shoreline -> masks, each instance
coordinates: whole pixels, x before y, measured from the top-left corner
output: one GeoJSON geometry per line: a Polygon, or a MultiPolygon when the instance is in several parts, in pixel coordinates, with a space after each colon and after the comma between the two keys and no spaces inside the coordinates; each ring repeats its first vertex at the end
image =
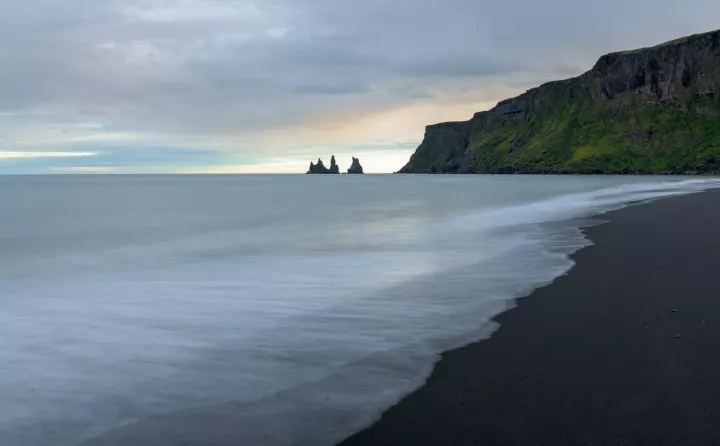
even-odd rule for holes
{"type": "Polygon", "coordinates": [[[509,176],[516,175],[541,176],[545,175],[570,176],[574,175],[581,176],[666,176],[689,177],[704,177],[713,178],[720,175],[720,171],[701,172],[691,171],[645,171],[586,170],[582,171],[517,171],[495,172],[483,172],[479,173],[473,172],[424,172],[403,172],[399,171],[393,172],[393,174],[404,175],[467,175],[471,176],[478,175],[492,175],[509,176]]]}
{"type": "Polygon", "coordinates": [[[609,212],[599,217],[607,223],[582,229],[593,244],[571,255],[573,270],[518,301],[516,307],[492,319],[501,325],[493,337],[444,353],[425,385],[385,412],[377,423],[339,443],[343,445],[591,444],[639,444],[710,443],[719,439],[720,389],[720,307],[713,265],[720,265],[720,236],[714,232],[720,225],[720,190],[654,200],[609,212]]]}

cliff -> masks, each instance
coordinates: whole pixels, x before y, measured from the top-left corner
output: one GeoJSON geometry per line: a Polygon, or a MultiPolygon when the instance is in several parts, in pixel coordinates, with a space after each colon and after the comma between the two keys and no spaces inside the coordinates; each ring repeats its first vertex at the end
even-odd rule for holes
{"type": "Polygon", "coordinates": [[[675,40],[654,47],[603,55],[591,70],[575,78],[544,84],[517,97],[503,101],[489,111],[477,113],[469,121],[444,123],[428,126],[422,143],[399,173],[720,173],[720,30],[675,40]]]}

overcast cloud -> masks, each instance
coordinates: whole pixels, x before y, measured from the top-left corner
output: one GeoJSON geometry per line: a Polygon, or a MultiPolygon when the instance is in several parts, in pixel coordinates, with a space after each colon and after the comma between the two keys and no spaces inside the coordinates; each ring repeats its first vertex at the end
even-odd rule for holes
{"type": "Polygon", "coordinates": [[[424,125],[439,121],[460,119],[544,81],[576,75],[590,68],[602,53],[650,45],[717,27],[720,5],[716,0],[610,0],[603,2],[559,0],[534,1],[430,0],[261,0],[5,0],[0,6],[0,173],[53,172],[250,172],[303,170],[310,159],[335,153],[343,163],[350,155],[363,156],[372,171],[396,171],[421,139],[424,125]]]}

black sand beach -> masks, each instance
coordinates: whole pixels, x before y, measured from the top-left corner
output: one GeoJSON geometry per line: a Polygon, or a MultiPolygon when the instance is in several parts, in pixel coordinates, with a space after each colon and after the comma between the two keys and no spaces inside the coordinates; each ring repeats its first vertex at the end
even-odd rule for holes
{"type": "Polygon", "coordinates": [[[519,307],[496,318],[502,328],[490,339],[445,354],[426,385],[386,412],[378,423],[346,440],[342,445],[516,445],[720,444],[720,190],[693,195],[670,198],[620,210],[602,217],[611,222],[586,230],[595,244],[573,255],[578,264],[570,273],[519,302],[519,307]]]}

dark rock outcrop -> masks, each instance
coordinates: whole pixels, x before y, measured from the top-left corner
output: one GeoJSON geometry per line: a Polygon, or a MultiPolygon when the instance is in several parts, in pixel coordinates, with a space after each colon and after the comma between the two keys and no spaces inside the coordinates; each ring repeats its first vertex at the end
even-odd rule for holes
{"type": "Polygon", "coordinates": [[[475,114],[469,121],[445,123],[428,126],[423,141],[401,173],[720,173],[720,34],[720,30],[674,40],[654,47],[603,55],[591,70],[575,78],[543,84],[515,98],[502,101],[492,110],[475,114]]]}
{"type": "Polygon", "coordinates": [[[508,115],[512,114],[519,113],[525,110],[527,101],[521,98],[512,98],[500,102],[493,110],[496,115],[508,115]]]}
{"type": "Polygon", "coordinates": [[[331,158],[331,165],[328,173],[335,174],[340,174],[339,167],[336,162],[334,155],[331,158]]]}
{"type": "Polygon", "coordinates": [[[334,156],[331,156],[331,164],[329,169],[325,167],[322,160],[319,158],[317,164],[310,163],[310,166],[307,174],[339,174],[340,172],[334,156]]]}
{"type": "Polygon", "coordinates": [[[353,157],[352,160],[352,164],[350,168],[348,169],[347,173],[350,174],[363,174],[364,172],[358,158],[353,157]]]}
{"type": "Polygon", "coordinates": [[[310,163],[310,165],[309,169],[307,173],[310,174],[323,174],[328,173],[328,170],[324,165],[321,159],[318,159],[318,160],[317,164],[313,164],[313,162],[310,163]]]}

